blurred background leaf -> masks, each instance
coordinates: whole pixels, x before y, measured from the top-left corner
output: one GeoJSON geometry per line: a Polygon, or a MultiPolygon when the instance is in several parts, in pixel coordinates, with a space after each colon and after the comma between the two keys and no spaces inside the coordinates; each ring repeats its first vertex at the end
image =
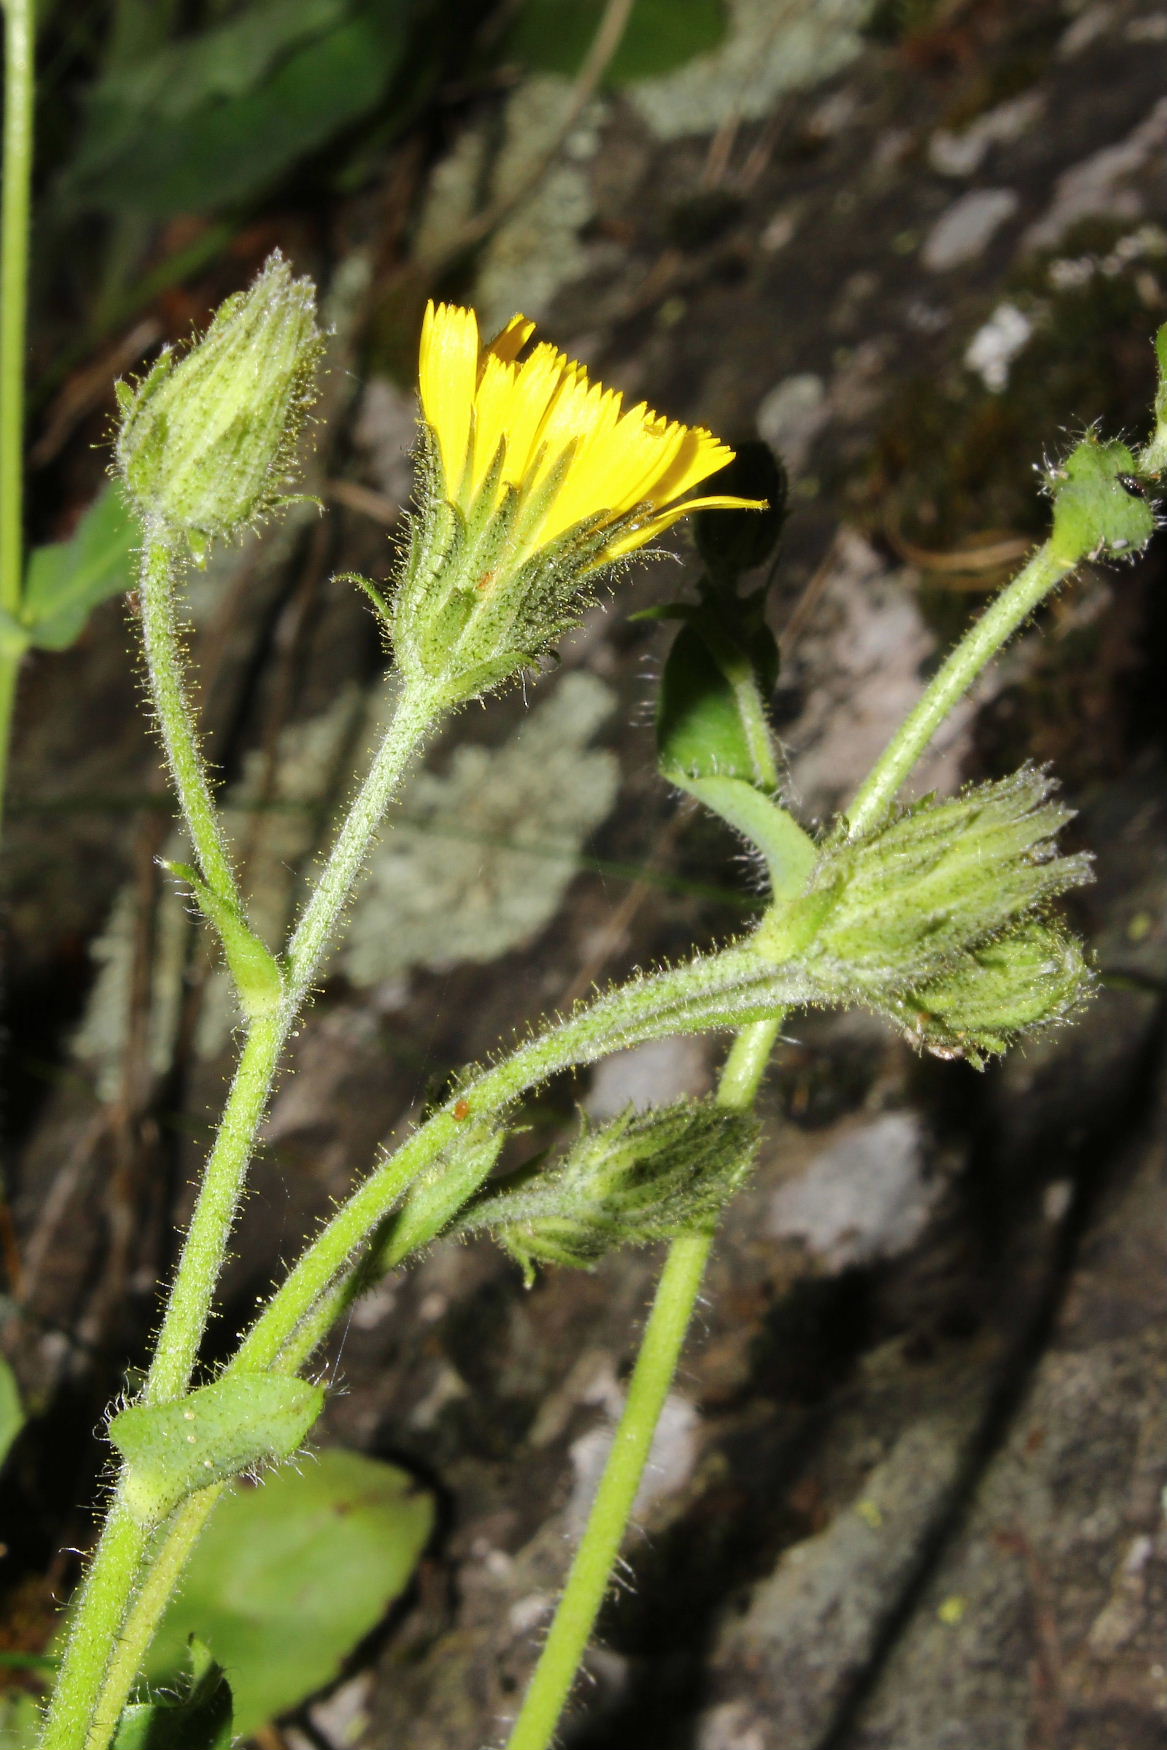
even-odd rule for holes
{"type": "Polygon", "coordinates": [[[112,484],[105,487],[82,517],[72,539],[35,548],[30,555],[26,574],[23,618],[31,643],[42,648],[61,650],[78,639],[94,606],[130,587],[135,579],[135,550],[140,537],[138,526],[127,509],[119,489],[112,484]]]}
{"type": "Polygon", "coordinates": [[[338,1676],[343,1661],[408,1585],[433,1526],[434,1503],[405,1471],[379,1460],[342,1449],[314,1451],[299,1470],[285,1465],[256,1487],[234,1486],[219,1504],[188,1567],[180,1593],[168,1609],[151,1652],[146,1675],[153,1685],[172,1683],[185,1666],[188,1637],[195,1633],[229,1672],[234,1698],[234,1731],[246,1737],[338,1676]]]}
{"type": "Polygon", "coordinates": [[[374,108],[384,97],[405,51],[412,0],[266,0],[213,29],[172,41],[105,71],[90,92],[81,136],[60,188],[66,205],[165,218],[179,213],[215,211],[256,198],[296,164],[374,108]]]}
{"type": "Polygon", "coordinates": [[[19,1390],[14,1373],[8,1363],[0,1357],[0,1464],[2,1464],[25,1422],[25,1416],[19,1390]]]}
{"type": "MultiPolygon", "coordinates": [[[[725,35],[726,21],[722,0],[637,0],[622,40],[607,70],[606,83],[617,85],[671,71],[696,56],[716,47],[725,35]]],[[[604,9],[602,0],[527,0],[506,39],[507,53],[534,71],[574,74],[587,53],[604,9]]]]}

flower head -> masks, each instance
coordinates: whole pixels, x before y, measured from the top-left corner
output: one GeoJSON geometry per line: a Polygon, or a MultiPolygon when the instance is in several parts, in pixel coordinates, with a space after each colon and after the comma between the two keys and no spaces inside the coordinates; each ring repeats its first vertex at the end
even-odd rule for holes
{"type": "Polygon", "coordinates": [[[684,494],[733,460],[733,451],[708,432],[659,417],[643,403],[625,411],[620,393],[589,382],[586,369],[543,342],[526,351],[535,323],[517,315],[495,339],[483,345],[474,311],[432,302],[425,313],[420,352],[420,390],[423,421],[422,473],[407,565],[391,611],[391,632],[398,661],[407,674],[453,700],[474,696],[536,662],[554,640],[577,623],[597,572],[642,546],[692,510],[765,510],[764,502],[727,494],[685,499],[684,494]]]}
{"type": "Polygon", "coordinates": [[[523,553],[548,545],[583,521],[601,517],[603,526],[617,525],[597,564],[616,559],[647,543],[684,515],[703,508],[765,509],[764,502],[723,495],[679,501],[685,493],[731,461],[735,452],[703,428],[686,426],[653,413],[643,402],[625,412],[621,393],[589,382],[586,369],[543,341],[521,358],[536,324],[517,314],[494,340],[481,344],[475,311],[430,301],[423,325],[420,355],[420,386],[423,414],[436,442],[446,498],[469,517],[484,490],[496,505],[509,489],[527,500],[533,513],[520,522],[519,543],[523,553]]]}

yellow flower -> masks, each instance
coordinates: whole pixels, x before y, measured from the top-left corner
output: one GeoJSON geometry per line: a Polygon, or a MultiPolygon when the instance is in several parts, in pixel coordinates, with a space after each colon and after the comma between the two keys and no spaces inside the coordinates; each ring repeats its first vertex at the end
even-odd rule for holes
{"type": "Polygon", "coordinates": [[[592,564],[606,564],[649,542],[682,516],[701,509],[765,509],[765,502],[720,495],[679,501],[687,491],[731,461],[735,453],[706,430],[659,417],[643,403],[623,412],[621,393],[589,382],[585,368],[543,342],[519,359],[536,325],[518,314],[494,340],[482,345],[474,310],[429,302],[420,347],[420,389],[423,414],[435,441],[446,499],[468,518],[501,505],[508,490],[519,493],[521,504],[510,561],[516,565],[583,522],[597,519],[596,529],[619,524],[592,564]]]}

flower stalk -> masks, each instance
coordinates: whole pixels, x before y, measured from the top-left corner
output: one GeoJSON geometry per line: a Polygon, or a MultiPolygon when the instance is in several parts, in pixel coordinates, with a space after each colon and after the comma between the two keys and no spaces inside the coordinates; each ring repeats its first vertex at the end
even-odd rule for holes
{"type": "MultiPolygon", "coordinates": [[[[507,1743],[507,1750],[544,1750],[552,1741],[604,1601],[650,1455],[657,1426],[676,1373],[714,1241],[713,1233],[688,1233],[670,1243],[608,1460],[550,1630],[507,1743]]],[[[739,1116],[751,1113],[781,1025],[780,1013],[742,1030],[732,1044],[715,1097],[722,1108],[739,1116]]]]}

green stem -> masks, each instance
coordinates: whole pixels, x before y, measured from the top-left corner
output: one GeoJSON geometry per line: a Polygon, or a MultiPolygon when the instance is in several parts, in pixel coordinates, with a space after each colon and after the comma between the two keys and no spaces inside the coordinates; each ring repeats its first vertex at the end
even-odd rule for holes
{"type": "Polygon", "coordinates": [[[96,1707],[128,1600],[133,1596],[150,1543],[150,1534],[129,1512],[123,1502],[115,1501],[110,1509],[73,1617],[39,1750],[79,1750],[92,1744],[104,1746],[112,1733],[97,1734],[96,1707]]]}
{"type": "Polygon", "coordinates": [[[227,1485],[221,1483],[201,1490],[178,1508],[161,1533],[160,1541],[151,1550],[145,1576],[119,1633],[105,1674],[90,1728],[90,1744],[103,1747],[112,1737],[142,1666],[161,1617],[210,1514],[227,1485]]]}
{"type": "Polygon", "coordinates": [[[176,610],[177,555],[156,531],[147,529],[143,552],[139,596],[142,630],[152,698],[170,770],[203,877],[215,893],[241,913],[242,907],[225,837],[213,798],[195,727],[197,719],[188,694],[176,610]]]}
{"type": "MultiPolygon", "coordinates": [[[[467,1082],[349,1197],[306,1249],[247,1334],[229,1369],[254,1373],[272,1367],[349,1261],[395,1204],[403,1188],[440,1162],[443,1153],[457,1145],[468,1108],[480,1122],[499,1112],[531,1088],[562,1070],[588,1064],[615,1050],[678,1032],[700,1031],[750,1021],[765,1029],[778,1024],[758,1016],[807,1000],[807,989],[798,968],[768,968],[747,950],[729,950],[615,990],[575,1016],[531,1040],[493,1068],[467,1082]],[[757,991],[735,1016],[727,1016],[723,992],[720,1009],[712,1003],[699,1012],[688,1006],[719,963],[728,965],[744,979],[758,979],[757,991]]],[[[409,1228],[407,1250],[426,1242],[434,1233],[409,1228]]],[[[402,1253],[391,1247],[390,1258],[394,1262],[402,1253]]]]}
{"type": "Polygon", "coordinates": [[[0,644],[0,822],[3,821],[6,794],[12,729],[23,650],[9,645],[0,644]]]}
{"type": "Polygon", "coordinates": [[[286,1006],[251,1023],[213,1148],[207,1161],[143,1394],[147,1402],[162,1402],[182,1396],[187,1390],[206,1326],[247,1168],[292,1017],[286,1006]]]}
{"type": "MultiPolygon", "coordinates": [[[[550,1630],[507,1745],[507,1750],[543,1750],[550,1744],[591,1637],[639,1491],[659,1419],[674,1378],[713,1244],[713,1235],[689,1235],[671,1243],[609,1458],[550,1630]]],[[[717,1093],[718,1104],[742,1113],[752,1107],[780,1027],[779,1017],[742,1029],[729,1053],[717,1093]]]]}
{"type": "Polygon", "coordinates": [[[1057,551],[1052,537],[1041,546],[951,652],[860,787],[846,815],[850,837],[858,836],[871,828],[890,807],[900,789],[945,719],[999,650],[1048,595],[1080,562],[1086,551],[1067,556],[1057,551]]]}
{"type": "MultiPolygon", "coordinates": [[[[33,0],[4,0],[5,32],[3,163],[0,227],[0,612],[19,621],[23,598],[23,461],[27,315],[35,79],[35,25],[33,0]]],[[[0,814],[6,785],[11,725],[21,653],[17,647],[0,648],[0,814]]]]}
{"type": "MultiPolygon", "coordinates": [[[[506,1750],[545,1750],[551,1741],[595,1625],[641,1481],[659,1417],[674,1375],[713,1241],[693,1235],[673,1243],[661,1277],[613,1448],[554,1620],[506,1750]]],[[[952,652],[861,787],[847,816],[852,835],[865,831],[886,810],[945,718],[999,649],[1082,556],[1056,552],[1052,540],[1045,543],[952,652]]],[[[752,1106],[781,1023],[776,1018],[742,1029],[727,1060],[717,1095],[720,1104],[741,1112],[752,1106]]]]}
{"type": "MultiPolygon", "coordinates": [[[[152,1402],[174,1399],[187,1390],[205,1329],[244,1178],[284,1043],[307,995],[316,963],[310,951],[300,952],[279,1011],[252,1021],[180,1259],[144,1396],[152,1402]]],[[[132,1541],[133,1524],[120,1483],[77,1606],[42,1743],[42,1750],[105,1750],[116,1722],[115,1692],[125,1693],[181,1568],[178,1558],[156,1583],[142,1578],[147,1545],[144,1532],[132,1541]],[[135,1649],[118,1650],[132,1623],[135,1649]]],[[[337,925],[373,835],[412,756],[432,726],[435,713],[427,700],[407,692],[401,697],[369,773],[342,826],[306,914],[327,938],[337,925]]]]}

